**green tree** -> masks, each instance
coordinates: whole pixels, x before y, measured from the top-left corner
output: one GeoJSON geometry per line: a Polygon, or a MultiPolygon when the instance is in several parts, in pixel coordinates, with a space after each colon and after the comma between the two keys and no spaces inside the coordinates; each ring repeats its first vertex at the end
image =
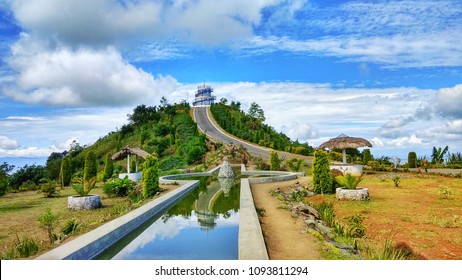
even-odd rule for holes
{"type": "Polygon", "coordinates": [[[59,179],[61,163],[64,156],[67,152],[62,153],[54,152],[50,154],[50,155],[47,159],[46,163],[45,168],[47,172],[47,177],[54,180],[58,180],[59,179]]]}
{"type": "Polygon", "coordinates": [[[52,213],[50,208],[46,208],[44,215],[38,217],[38,220],[40,224],[40,227],[44,229],[47,233],[50,243],[51,245],[56,240],[56,236],[53,232],[58,222],[59,214],[56,214],[52,213]]]}
{"type": "Polygon", "coordinates": [[[333,193],[333,178],[332,174],[330,170],[330,166],[327,152],[319,150],[314,153],[314,158],[312,168],[312,177],[313,177],[312,181],[314,192],[318,194],[333,193]]]}
{"type": "Polygon", "coordinates": [[[5,195],[8,191],[9,186],[8,185],[8,177],[9,177],[8,173],[12,171],[14,167],[13,165],[10,165],[5,162],[4,163],[0,165],[0,196],[1,196],[5,195]]]}
{"type": "Polygon", "coordinates": [[[97,176],[97,165],[96,158],[95,154],[91,151],[89,151],[86,156],[85,161],[84,168],[84,172],[83,181],[85,182],[92,178],[97,176]]]}
{"type": "Polygon", "coordinates": [[[270,170],[273,171],[278,171],[280,170],[280,166],[284,159],[282,156],[281,159],[276,151],[271,151],[270,156],[270,170]]]}
{"type": "Polygon", "coordinates": [[[228,101],[227,99],[223,97],[223,98],[220,99],[220,103],[224,105],[226,105],[228,101]]]}
{"type": "Polygon", "coordinates": [[[148,155],[143,165],[142,182],[143,192],[143,196],[145,198],[154,196],[159,189],[159,177],[158,160],[155,155],[148,155]]]}
{"type": "Polygon", "coordinates": [[[110,154],[107,154],[105,160],[105,164],[103,177],[103,181],[105,181],[108,179],[112,178],[114,171],[114,165],[112,160],[110,154]]]}
{"type": "Polygon", "coordinates": [[[61,187],[64,188],[64,186],[69,186],[72,177],[70,164],[69,159],[68,157],[64,157],[61,162],[60,175],[60,179],[61,187]]]}
{"type": "Polygon", "coordinates": [[[409,168],[416,168],[417,166],[417,157],[416,152],[409,152],[408,155],[408,164],[409,168]]]}
{"type": "Polygon", "coordinates": [[[263,109],[257,103],[253,102],[252,102],[249,108],[248,113],[251,117],[259,120],[262,122],[264,122],[266,120],[263,109]]]}
{"type": "Polygon", "coordinates": [[[370,149],[364,149],[363,154],[363,164],[366,165],[367,165],[368,162],[373,160],[373,157],[370,151],[370,149]]]}
{"type": "Polygon", "coordinates": [[[448,151],[448,146],[446,146],[443,150],[442,147],[439,147],[438,149],[435,147],[433,147],[432,156],[432,163],[435,164],[439,165],[443,163],[444,161],[444,157],[445,155],[448,151]]]}

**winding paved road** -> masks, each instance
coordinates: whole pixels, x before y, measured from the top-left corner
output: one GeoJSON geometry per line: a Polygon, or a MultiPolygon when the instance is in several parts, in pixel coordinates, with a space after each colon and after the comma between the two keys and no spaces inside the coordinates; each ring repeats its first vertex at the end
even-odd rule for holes
{"type": "MultiPolygon", "coordinates": [[[[264,159],[269,159],[270,153],[271,150],[257,145],[255,144],[251,144],[233,136],[226,133],[212,122],[208,112],[207,107],[194,107],[194,118],[200,130],[207,134],[211,138],[215,140],[220,141],[227,144],[236,144],[241,145],[248,150],[248,152],[254,156],[260,157],[264,159]]],[[[282,152],[278,151],[278,154],[288,159],[293,157],[305,159],[306,163],[311,163],[313,157],[309,157],[282,152]]]]}
{"type": "Polygon", "coordinates": [[[207,107],[194,107],[194,116],[195,120],[198,125],[199,129],[213,139],[227,144],[234,144],[241,145],[248,150],[249,153],[255,156],[259,156],[263,158],[269,158],[270,153],[268,149],[242,141],[242,140],[228,134],[224,132],[211,121],[208,112],[207,107]]]}

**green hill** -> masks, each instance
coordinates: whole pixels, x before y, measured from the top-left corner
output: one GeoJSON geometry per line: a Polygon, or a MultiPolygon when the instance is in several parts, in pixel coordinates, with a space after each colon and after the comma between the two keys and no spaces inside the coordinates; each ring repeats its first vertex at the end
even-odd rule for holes
{"type": "Polygon", "coordinates": [[[313,154],[314,148],[306,143],[299,143],[298,140],[292,141],[289,137],[282,133],[277,131],[272,127],[264,123],[265,118],[263,110],[255,103],[252,103],[248,113],[243,112],[240,108],[240,103],[233,102],[229,105],[222,101],[222,102],[211,106],[210,108],[214,118],[223,129],[229,133],[247,141],[273,149],[307,156],[313,154]]]}
{"type": "MultiPolygon", "coordinates": [[[[128,123],[124,125],[116,132],[111,132],[99,139],[92,145],[83,147],[74,142],[70,150],[62,153],[53,153],[48,159],[46,166],[50,179],[58,179],[61,161],[66,155],[69,159],[72,173],[74,177],[80,177],[82,171],[86,154],[91,151],[95,154],[98,160],[98,172],[101,178],[104,165],[104,160],[107,155],[112,155],[121,150],[126,146],[138,147],[150,153],[156,153],[159,158],[159,166],[161,171],[184,168],[188,165],[199,162],[208,150],[206,143],[206,136],[200,133],[191,117],[189,103],[157,106],[140,105],[133,109],[133,113],[128,115],[128,123]]],[[[127,170],[126,161],[117,161],[115,165],[115,173],[127,170]]],[[[135,168],[133,163],[130,168],[135,168]]]]}

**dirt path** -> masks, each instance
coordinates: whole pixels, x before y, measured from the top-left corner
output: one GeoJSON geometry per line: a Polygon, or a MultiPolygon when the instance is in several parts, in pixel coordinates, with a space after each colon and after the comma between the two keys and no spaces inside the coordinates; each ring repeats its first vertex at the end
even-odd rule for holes
{"type": "Polygon", "coordinates": [[[302,218],[293,218],[288,210],[281,208],[284,204],[272,196],[270,192],[279,187],[293,186],[297,180],[303,185],[311,179],[307,177],[300,177],[299,179],[285,182],[278,182],[266,184],[255,184],[251,186],[253,196],[256,207],[265,210],[264,216],[261,219],[262,228],[270,259],[281,260],[319,260],[321,257],[319,252],[320,244],[319,240],[303,231],[304,226],[302,218]]]}

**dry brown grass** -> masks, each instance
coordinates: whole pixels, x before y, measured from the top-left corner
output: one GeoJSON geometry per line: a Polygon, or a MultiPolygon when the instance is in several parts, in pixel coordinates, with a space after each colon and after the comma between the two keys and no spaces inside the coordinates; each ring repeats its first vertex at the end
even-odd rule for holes
{"type": "Polygon", "coordinates": [[[336,201],[335,195],[316,196],[308,200],[315,202],[325,201],[334,203],[335,212],[338,220],[356,214],[360,214],[367,218],[363,222],[367,227],[367,238],[379,244],[388,238],[392,238],[396,242],[406,242],[416,253],[431,259],[462,259],[462,204],[462,188],[461,179],[429,175],[398,174],[401,176],[399,188],[395,187],[390,174],[367,175],[359,186],[369,188],[370,200],[361,202],[349,201],[336,201]],[[450,194],[446,196],[441,194],[443,189],[450,189],[450,194]]]}

